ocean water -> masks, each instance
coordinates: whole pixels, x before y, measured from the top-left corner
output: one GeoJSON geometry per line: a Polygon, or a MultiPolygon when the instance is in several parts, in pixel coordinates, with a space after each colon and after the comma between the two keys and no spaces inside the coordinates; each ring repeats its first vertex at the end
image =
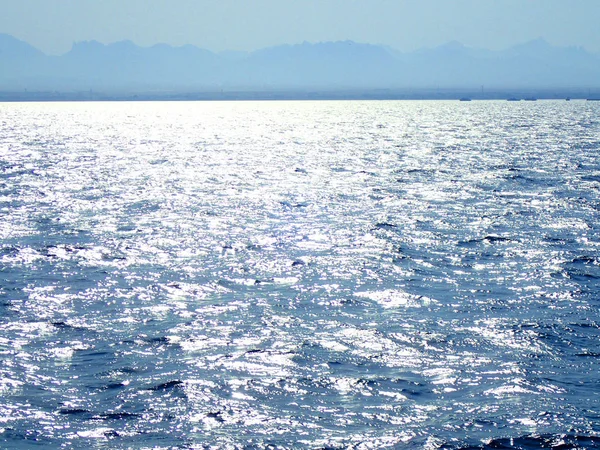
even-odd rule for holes
{"type": "Polygon", "coordinates": [[[214,102],[0,103],[0,448],[130,449],[399,448],[600,448],[600,103],[572,101],[504,102],[323,102],[214,102]]]}

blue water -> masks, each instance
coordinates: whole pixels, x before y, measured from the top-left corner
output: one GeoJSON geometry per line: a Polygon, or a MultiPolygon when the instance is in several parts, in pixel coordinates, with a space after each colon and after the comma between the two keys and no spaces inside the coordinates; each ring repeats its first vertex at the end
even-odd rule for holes
{"type": "Polygon", "coordinates": [[[302,448],[600,448],[600,104],[581,102],[347,102],[20,103],[0,105],[0,448],[46,448],[105,449],[302,448]]]}

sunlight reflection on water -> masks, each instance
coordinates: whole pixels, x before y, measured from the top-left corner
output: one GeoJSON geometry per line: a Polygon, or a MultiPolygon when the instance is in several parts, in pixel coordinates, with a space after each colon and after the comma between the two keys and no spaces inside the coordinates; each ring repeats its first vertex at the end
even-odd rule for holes
{"type": "Polygon", "coordinates": [[[0,105],[1,120],[12,125],[0,134],[0,310],[0,334],[0,442],[11,448],[25,448],[32,442],[51,447],[146,448],[199,448],[334,447],[379,448],[389,446],[425,448],[504,445],[504,438],[538,449],[560,438],[583,447],[598,446],[599,323],[597,294],[600,275],[598,220],[600,182],[598,105],[580,102],[428,102],[33,103],[0,105]]]}

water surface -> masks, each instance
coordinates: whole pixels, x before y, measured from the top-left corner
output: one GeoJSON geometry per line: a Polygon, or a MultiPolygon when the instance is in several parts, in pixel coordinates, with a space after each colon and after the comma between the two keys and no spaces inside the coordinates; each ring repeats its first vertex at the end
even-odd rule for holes
{"type": "Polygon", "coordinates": [[[0,105],[0,447],[9,448],[187,449],[192,448],[595,448],[600,446],[600,219],[600,104],[581,102],[346,102],[25,103],[0,105]]]}

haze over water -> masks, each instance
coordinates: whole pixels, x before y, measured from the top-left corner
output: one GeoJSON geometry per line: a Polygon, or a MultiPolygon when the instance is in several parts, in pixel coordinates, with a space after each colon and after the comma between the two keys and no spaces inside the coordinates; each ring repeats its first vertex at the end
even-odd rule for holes
{"type": "Polygon", "coordinates": [[[599,310],[600,102],[366,102],[30,103],[0,104],[0,447],[89,448],[117,449],[194,448],[511,448],[595,448],[600,445],[600,314],[599,310]]]}

